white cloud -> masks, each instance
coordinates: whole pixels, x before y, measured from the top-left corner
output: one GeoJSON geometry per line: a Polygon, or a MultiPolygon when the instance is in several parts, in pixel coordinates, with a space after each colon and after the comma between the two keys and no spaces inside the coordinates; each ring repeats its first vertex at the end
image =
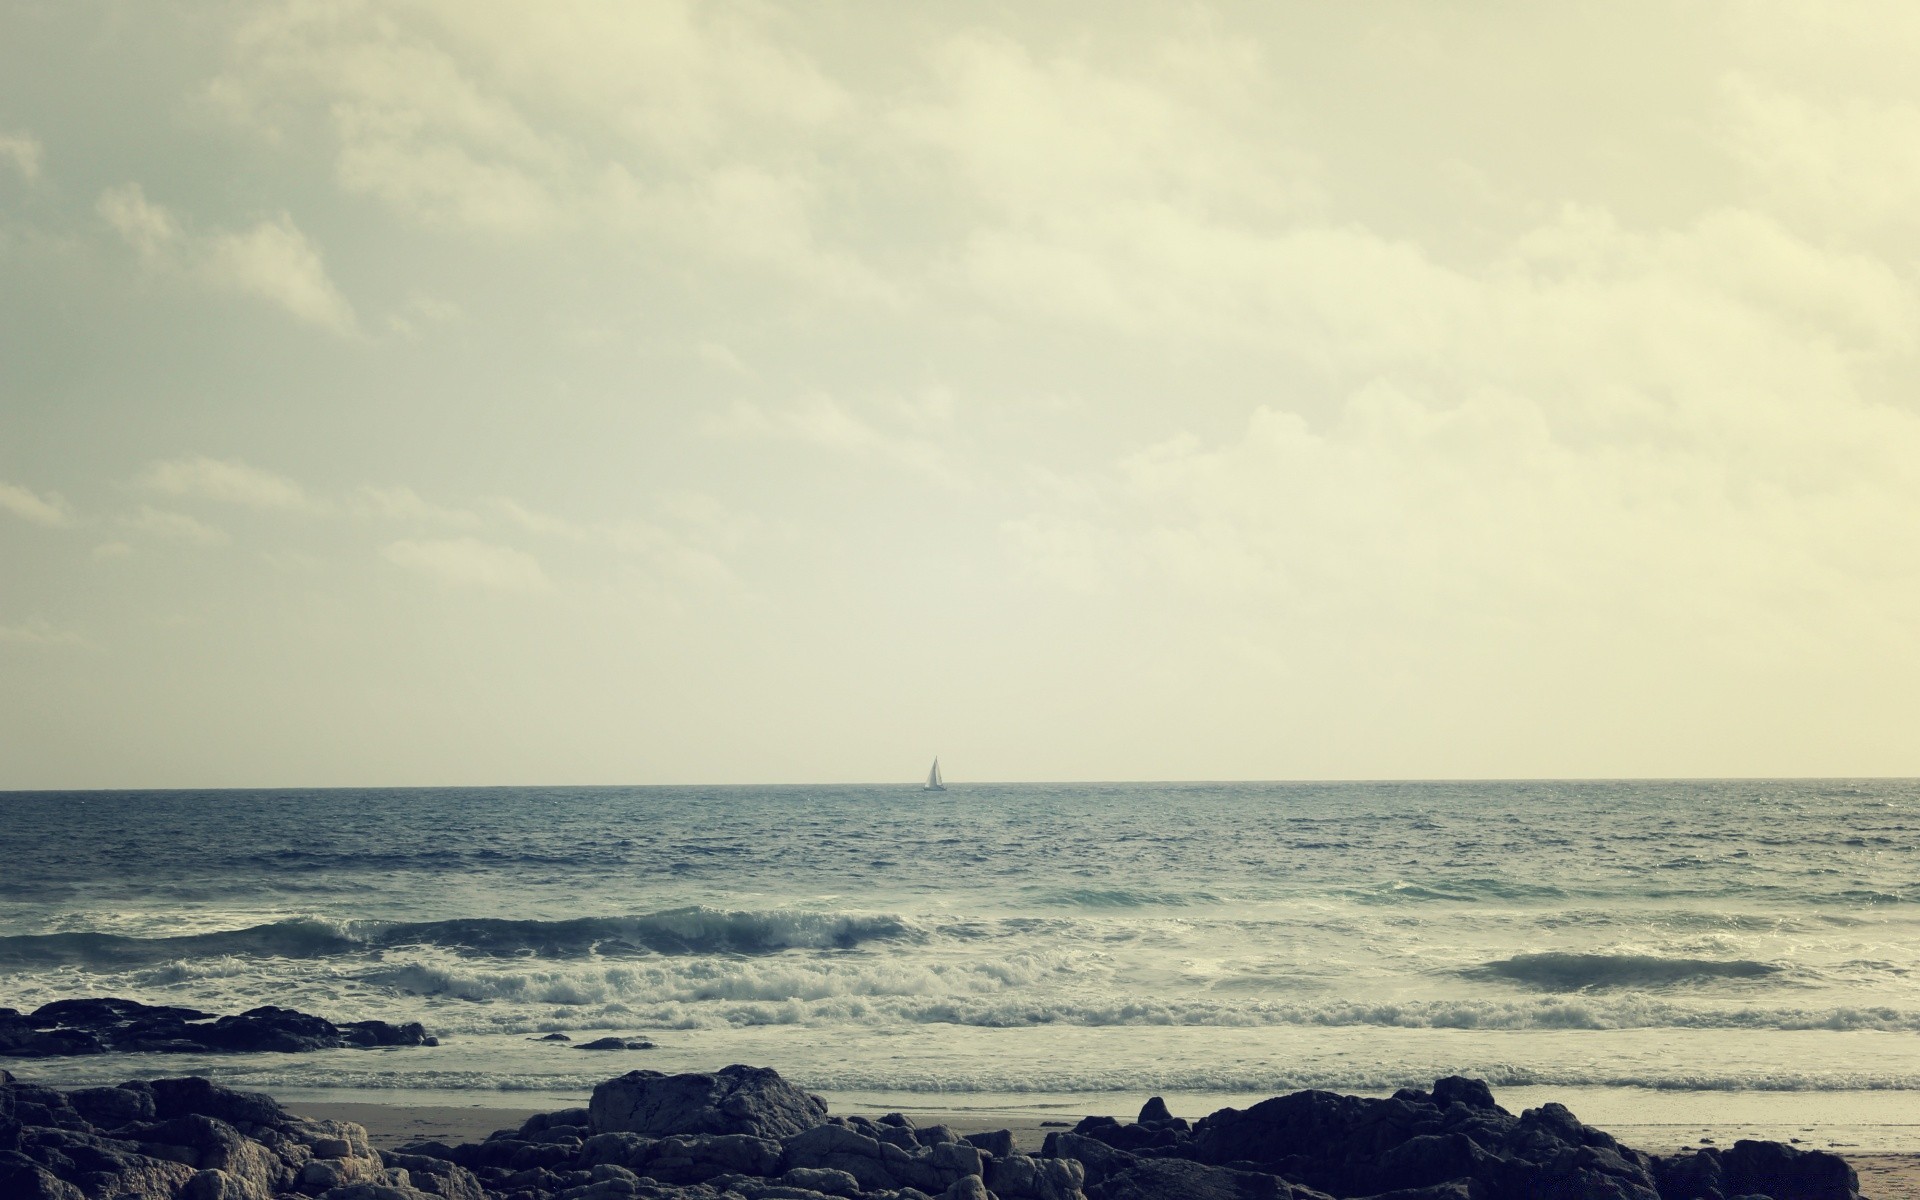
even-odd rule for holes
{"type": "Polygon", "coordinates": [[[36,182],[41,178],[44,155],[42,144],[32,136],[24,133],[0,133],[0,161],[7,162],[28,182],[36,182]]]}
{"type": "Polygon", "coordinates": [[[75,518],[68,503],[57,494],[41,495],[25,487],[0,481],[0,509],[31,523],[52,527],[71,525],[75,518]]]}
{"type": "Polygon", "coordinates": [[[34,649],[60,649],[67,648],[96,649],[91,641],[76,631],[59,628],[39,618],[33,618],[21,624],[0,624],[0,647],[14,647],[34,649]]]}
{"type": "MultiPolygon", "coordinates": [[[[832,396],[815,392],[786,405],[772,406],[738,400],[723,416],[707,423],[708,432],[721,436],[776,439],[815,447],[845,456],[893,465],[947,486],[960,487],[967,483],[950,450],[923,435],[886,429],[832,396]]],[[[903,409],[909,416],[915,410],[903,409]]]]}
{"type": "Polygon", "coordinates": [[[657,0],[646,4],[591,3],[566,12],[493,3],[426,3],[407,10],[319,12],[301,3],[263,5],[235,36],[230,64],[209,90],[214,103],[240,123],[274,139],[319,127],[331,149],[336,180],[349,192],[373,197],[419,225],[486,236],[532,237],[583,232],[791,275],[837,294],[889,299],[892,285],[824,236],[835,198],[807,141],[854,111],[843,89],[779,38],[772,13],[751,5],[695,5],[657,0]]]}
{"type": "Polygon", "coordinates": [[[385,547],[382,553],[387,560],[403,567],[429,575],[449,584],[510,592],[538,592],[548,590],[551,584],[537,559],[523,551],[467,537],[453,539],[396,541],[385,547]]]}
{"type": "Polygon", "coordinates": [[[267,300],[303,320],[341,334],[353,333],[357,323],[352,309],[330,279],[317,249],[283,212],[274,219],[260,222],[244,232],[216,234],[207,240],[202,274],[215,285],[267,300]]]}
{"type": "Polygon", "coordinates": [[[132,556],[133,548],[129,543],[118,540],[97,544],[91,552],[91,556],[97,561],[105,562],[132,556]]]}
{"type": "Polygon", "coordinates": [[[397,520],[475,529],[483,523],[479,515],[469,510],[440,505],[426,500],[411,488],[403,486],[385,487],[367,485],[358,490],[351,502],[352,509],[359,514],[397,520]]]}
{"type": "Polygon", "coordinates": [[[169,495],[190,497],[262,509],[310,510],[322,507],[291,479],[235,460],[220,460],[202,455],[154,462],[141,476],[139,482],[146,488],[169,495]]]}
{"type": "Polygon", "coordinates": [[[430,328],[448,325],[461,320],[465,314],[459,305],[445,299],[417,292],[409,297],[405,305],[388,317],[388,328],[408,339],[421,337],[430,328]]]}
{"type": "Polygon", "coordinates": [[[319,251],[285,211],[241,231],[190,232],[170,210],[147,199],[139,183],[131,183],[103,192],[95,209],[152,268],[173,272],[214,288],[267,301],[303,321],[345,336],[356,332],[358,319],[329,276],[319,251]]]}
{"type": "Polygon", "coordinates": [[[155,537],[205,546],[225,545],[230,539],[225,531],[206,524],[184,513],[143,506],[136,513],[120,518],[122,527],[155,537]]]}
{"type": "Polygon", "coordinates": [[[96,210],[117,232],[147,260],[154,261],[178,245],[184,236],[179,222],[167,209],[148,200],[140,184],[131,183],[103,191],[96,205],[96,210]]]}

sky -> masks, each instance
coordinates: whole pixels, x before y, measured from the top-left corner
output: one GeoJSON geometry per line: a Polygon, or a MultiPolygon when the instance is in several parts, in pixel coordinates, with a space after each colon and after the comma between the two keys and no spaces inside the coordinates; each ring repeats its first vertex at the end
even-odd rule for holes
{"type": "Polygon", "coordinates": [[[937,752],[950,780],[1920,775],[1920,9],[1905,3],[932,4],[445,0],[11,0],[0,8],[0,788],[915,781],[937,752]]]}

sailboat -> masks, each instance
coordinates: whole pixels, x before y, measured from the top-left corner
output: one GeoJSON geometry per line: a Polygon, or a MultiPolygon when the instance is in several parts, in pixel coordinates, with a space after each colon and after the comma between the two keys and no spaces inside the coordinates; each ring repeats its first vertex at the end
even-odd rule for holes
{"type": "Polygon", "coordinates": [[[942,791],[946,790],[941,778],[940,770],[937,756],[936,755],[929,772],[923,790],[930,791],[942,791]]]}

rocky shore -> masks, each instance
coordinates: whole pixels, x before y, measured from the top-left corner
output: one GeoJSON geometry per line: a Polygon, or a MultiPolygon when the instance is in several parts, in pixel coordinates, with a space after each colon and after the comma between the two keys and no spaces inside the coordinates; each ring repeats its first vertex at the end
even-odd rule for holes
{"type": "Polygon", "coordinates": [[[917,1128],[906,1117],[832,1117],[824,1102],[763,1068],[734,1066],[709,1074],[629,1073],[598,1085],[588,1107],[541,1114],[474,1144],[424,1142],[386,1151],[373,1149],[360,1125],[298,1117],[266,1096],[227,1089],[200,1078],[164,1079],[66,1091],[20,1082],[0,1070],[0,1195],[12,1200],[607,1200],[1299,1200],[1368,1197],[1387,1200],[1853,1200],[1860,1195],[1854,1169],[1835,1155],[1752,1140],[1661,1157],[1630,1149],[1553,1103],[1515,1115],[1499,1107],[1484,1082],[1455,1077],[1379,1100],[1306,1090],[1187,1123],[1151,1100],[1133,1123],[1095,1116],[1048,1136],[1037,1154],[1024,1153],[1007,1131],[961,1133],[941,1125],[917,1128]]]}
{"type": "Polygon", "coordinates": [[[26,1015],[12,1008],[0,1008],[0,1057],[36,1058],[131,1052],[186,1053],[304,1052],[352,1047],[431,1046],[438,1044],[418,1023],[393,1024],[376,1020],[339,1024],[290,1008],[264,1006],[226,1017],[184,1007],[152,1006],[117,998],[56,1000],[26,1015]]]}

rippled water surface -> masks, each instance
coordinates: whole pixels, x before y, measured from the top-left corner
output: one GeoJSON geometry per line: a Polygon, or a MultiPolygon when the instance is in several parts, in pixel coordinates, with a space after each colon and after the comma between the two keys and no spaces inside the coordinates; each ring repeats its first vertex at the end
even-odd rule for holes
{"type": "MultiPolygon", "coordinates": [[[[1296,1086],[1391,1087],[1457,1068],[1509,1083],[1834,1090],[1919,1087],[1920,786],[1910,781],[1710,783],[956,785],[943,794],[903,787],[406,790],[0,795],[0,1004],[26,1008],[62,996],[111,994],[225,1010],[281,1002],[340,1018],[420,1019],[449,1040],[436,1051],[331,1054],[220,1064],[266,1084],[563,1089],[629,1066],[526,1039],[545,1030],[643,1032],[659,1043],[650,1065],[765,1061],[821,1087],[990,1092],[1176,1088],[1228,1092],[1296,1086]]],[[[107,1061],[69,1069],[124,1078],[126,1064],[107,1061]]]]}

